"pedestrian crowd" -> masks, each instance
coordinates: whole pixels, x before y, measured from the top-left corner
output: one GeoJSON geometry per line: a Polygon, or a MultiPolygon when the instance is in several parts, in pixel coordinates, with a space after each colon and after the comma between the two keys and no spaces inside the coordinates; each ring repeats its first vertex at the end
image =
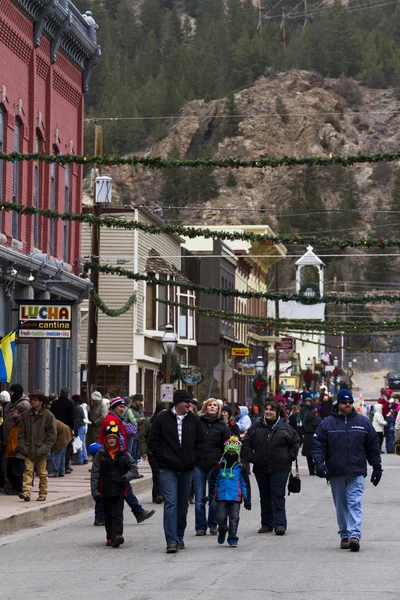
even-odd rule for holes
{"type": "Polygon", "coordinates": [[[107,546],[118,548],[123,544],[123,513],[125,501],[139,524],[154,515],[154,510],[146,511],[135,496],[130,481],[141,478],[137,466],[141,460],[148,460],[153,477],[152,498],[154,503],[163,505],[163,524],[167,554],[173,554],[185,549],[185,534],[189,505],[193,495],[196,537],[216,536],[217,542],[237,549],[241,503],[247,511],[252,508],[250,474],[254,474],[258,489],[261,509],[259,534],[285,535],[287,530],[286,495],[300,448],[307,461],[310,476],[315,475],[329,482],[336,511],[341,548],[355,552],[360,549],[364,484],[368,464],[372,466],[371,482],[377,486],[382,475],[381,446],[385,436],[387,453],[393,451],[400,428],[396,398],[389,399],[384,389],[370,419],[354,408],[354,398],[349,390],[342,388],[334,401],[323,386],[317,399],[304,388],[302,393],[270,395],[262,406],[232,406],[212,397],[200,405],[187,390],[175,390],[171,407],[159,403],[151,417],[145,418],[141,393],[128,398],[115,397],[107,403],[98,390],[91,393],[91,406],[65,388],[47,397],[39,389],[27,396],[19,383],[0,393],[1,438],[0,485],[3,493],[16,495],[26,502],[31,500],[34,474],[39,478],[38,501],[46,501],[49,477],[63,477],[72,471],[71,456],[76,457],[72,465],[89,464],[89,455],[93,457],[91,468],[91,490],[95,503],[95,526],[105,526],[107,546]]]}

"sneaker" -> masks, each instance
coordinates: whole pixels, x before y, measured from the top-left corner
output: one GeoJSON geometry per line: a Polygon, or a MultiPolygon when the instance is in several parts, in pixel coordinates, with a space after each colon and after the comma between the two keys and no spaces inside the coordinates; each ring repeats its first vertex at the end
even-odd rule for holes
{"type": "Polygon", "coordinates": [[[356,538],[350,538],[349,543],[349,545],[350,551],[354,552],[358,552],[360,549],[360,541],[356,538]]]}
{"type": "Polygon", "coordinates": [[[178,545],[174,542],[172,542],[167,545],[166,552],[168,554],[174,554],[178,552],[178,545]]]}
{"type": "Polygon", "coordinates": [[[209,533],[211,534],[209,535],[216,536],[218,532],[217,528],[210,528],[209,533]]]}
{"type": "Polygon", "coordinates": [[[157,504],[161,504],[163,503],[163,499],[162,496],[156,496],[153,500],[153,502],[157,504]]]}
{"type": "Polygon", "coordinates": [[[107,547],[111,547],[112,545],[112,541],[111,539],[107,539],[106,544],[107,547]]]}
{"type": "Polygon", "coordinates": [[[124,539],[123,536],[116,536],[112,542],[112,546],[113,548],[117,548],[124,543],[124,539]]]}
{"type": "Polygon", "coordinates": [[[279,526],[275,528],[275,534],[279,536],[281,536],[285,535],[286,530],[283,526],[279,526]]]}
{"type": "Polygon", "coordinates": [[[99,520],[95,519],[94,524],[94,526],[105,526],[105,524],[104,520],[99,520]]]}
{"type": "Polygon", "coordinates": [[[262,526],[258,531],[259,534],[268,533],[273,532],[273,528],[272,527],[262,526]]]}
{"type": "Polygon", "coordinates": [[[229,546],[233,548],[237,548],[238,546],[238,541],[236,540],[229,540],[228,542],[229,546]]]}
{"type": "Polygon", "coordinates": [[[37,501],[46,501],[46,496],[39,496],[37,499],[37,501]]]}
{"type": "Polygon", "coordinates": [[[59,476],[60,477],[64,477],[65,475],[65,473],[59,473],[58,477],[59,476]]]}
{"type": "Polygon", "coordinates": [[[30,500],[30,496],[28,494],[24,493],[20,493],[19,496],[19,498],[25,501],[25,502],[29,502],[30,500]]]}
{"type": "Polygon", "coordinates": [[[201,536],[206,536],[206,531],[202,530],[200,530],[196,532],[196,536],[200,537],[201,536]]]}
{"type": "Polygon", "coordinates": [[[72,473],[72,469],[68,469],[64,472],[67,474],[71,474],[72,473]]]}
{"type": "Polygon", "coordinates": [[[340,544],[340,549],[349,549],[349,539],[347,538],[342,538],[340,544]]]}
{"type": "Polygon", "coordinates": [[[59,477],[58,473],[52,473],[47,476],[50,478],[55,478],[59,477]]]}
{"type": "Polygon", "coordinates": [[[85,465],[89,463],[89,461],[88,460],[84,460],[83,463],[83,465],[85,465]]]}
{"type": "Polygon", "coordinates": [[[226,533],[219,533],[217,540],[218,544],[224,544],[226,536],[226,533]]]}
{"type": "Polygon", "coordinates": [[[185,544],[183,540],[182,540],[178,542],[178,549],[181,550],[185,549],[185,544]]]}
{"type": "Polygon", "coordinates": [[[137,523],[139,524],[152,517],[155,513],[154,509],[149,511],[145,510],[143,512],[136,517],[137,523]]]}

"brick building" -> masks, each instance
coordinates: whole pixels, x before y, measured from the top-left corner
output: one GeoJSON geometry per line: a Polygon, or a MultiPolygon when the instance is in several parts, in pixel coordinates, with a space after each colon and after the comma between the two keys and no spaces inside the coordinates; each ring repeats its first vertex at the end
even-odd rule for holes
{"type": "MultiPolygon", "coordinates": [[[[100,49],[96,41],[96,25],[90,13],[82,15],[69,0],[0,0],[0,152],[41,152],[52,154],[83,154],[83,127],[84,93],[88,88],[91,71],[100,57],[100,49]]],[[[71,222],[53,221],[41,216],[20,216],[16,213],[1,211],[0,220],[0,337],[18,324],[14,301],[23,299],[45,302],[67,300],[76,303],[72,306],[73,322],[71,339],[37,339],[24,338],[18,340],[13,380],[20,380],[27,389],[38,387],[47,391],[54,391],[61,385],[70,385],[76,393],[79,388],[79,309],[76,305],[87,292],[87,283],[79,278],[80,241],[80,224],[71,222]]],[[[0,164],[0,200],[65,212],[81,212],[82,190],[82,167],[74,164],[48,164],[34,162],[2,160],[0,164]]]]}

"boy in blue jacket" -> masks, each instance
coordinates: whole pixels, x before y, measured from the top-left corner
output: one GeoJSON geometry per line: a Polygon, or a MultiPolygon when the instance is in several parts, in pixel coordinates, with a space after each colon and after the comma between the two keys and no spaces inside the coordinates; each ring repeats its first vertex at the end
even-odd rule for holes
{"type": "Polygon", "coordinates": [[[221,546],[225,541],[226,534],[228,533],[228,543],[230,547],[234,548],[238,546],[238,541],[237,532],[239,521],[240,505],[243,498],[245,510],[251,510],[251,493],[249,477],[247,468],[240,460],[241,443],[236,436],[232,436],[224,443],[224,452],[222,458],[213,470],[211,475],[210,486],[211,492],[209,497],[205,501],[209,500],[214,497],[217,502],[218,542],[221,546]]]}

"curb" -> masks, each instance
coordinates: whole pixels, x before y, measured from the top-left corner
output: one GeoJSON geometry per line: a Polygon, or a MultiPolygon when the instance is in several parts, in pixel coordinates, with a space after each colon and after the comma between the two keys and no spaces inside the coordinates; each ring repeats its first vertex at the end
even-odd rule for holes
{"type": "MultiPolygon", "coordinates": [[[[79,494],[49,502],[43,505],[28,508],[23,512],[14,514],[0,520],[0,536],[12,533],[27,528],[40,526],[51,520],[63,517],[77,514],[93,507],[95,504],[89,491],[83,494],[79,494]]],[[[131,482],[135,494],[139,494],[151,490],[152,486],[152,477],[145,477],[145,478],[131,482]]]]}

